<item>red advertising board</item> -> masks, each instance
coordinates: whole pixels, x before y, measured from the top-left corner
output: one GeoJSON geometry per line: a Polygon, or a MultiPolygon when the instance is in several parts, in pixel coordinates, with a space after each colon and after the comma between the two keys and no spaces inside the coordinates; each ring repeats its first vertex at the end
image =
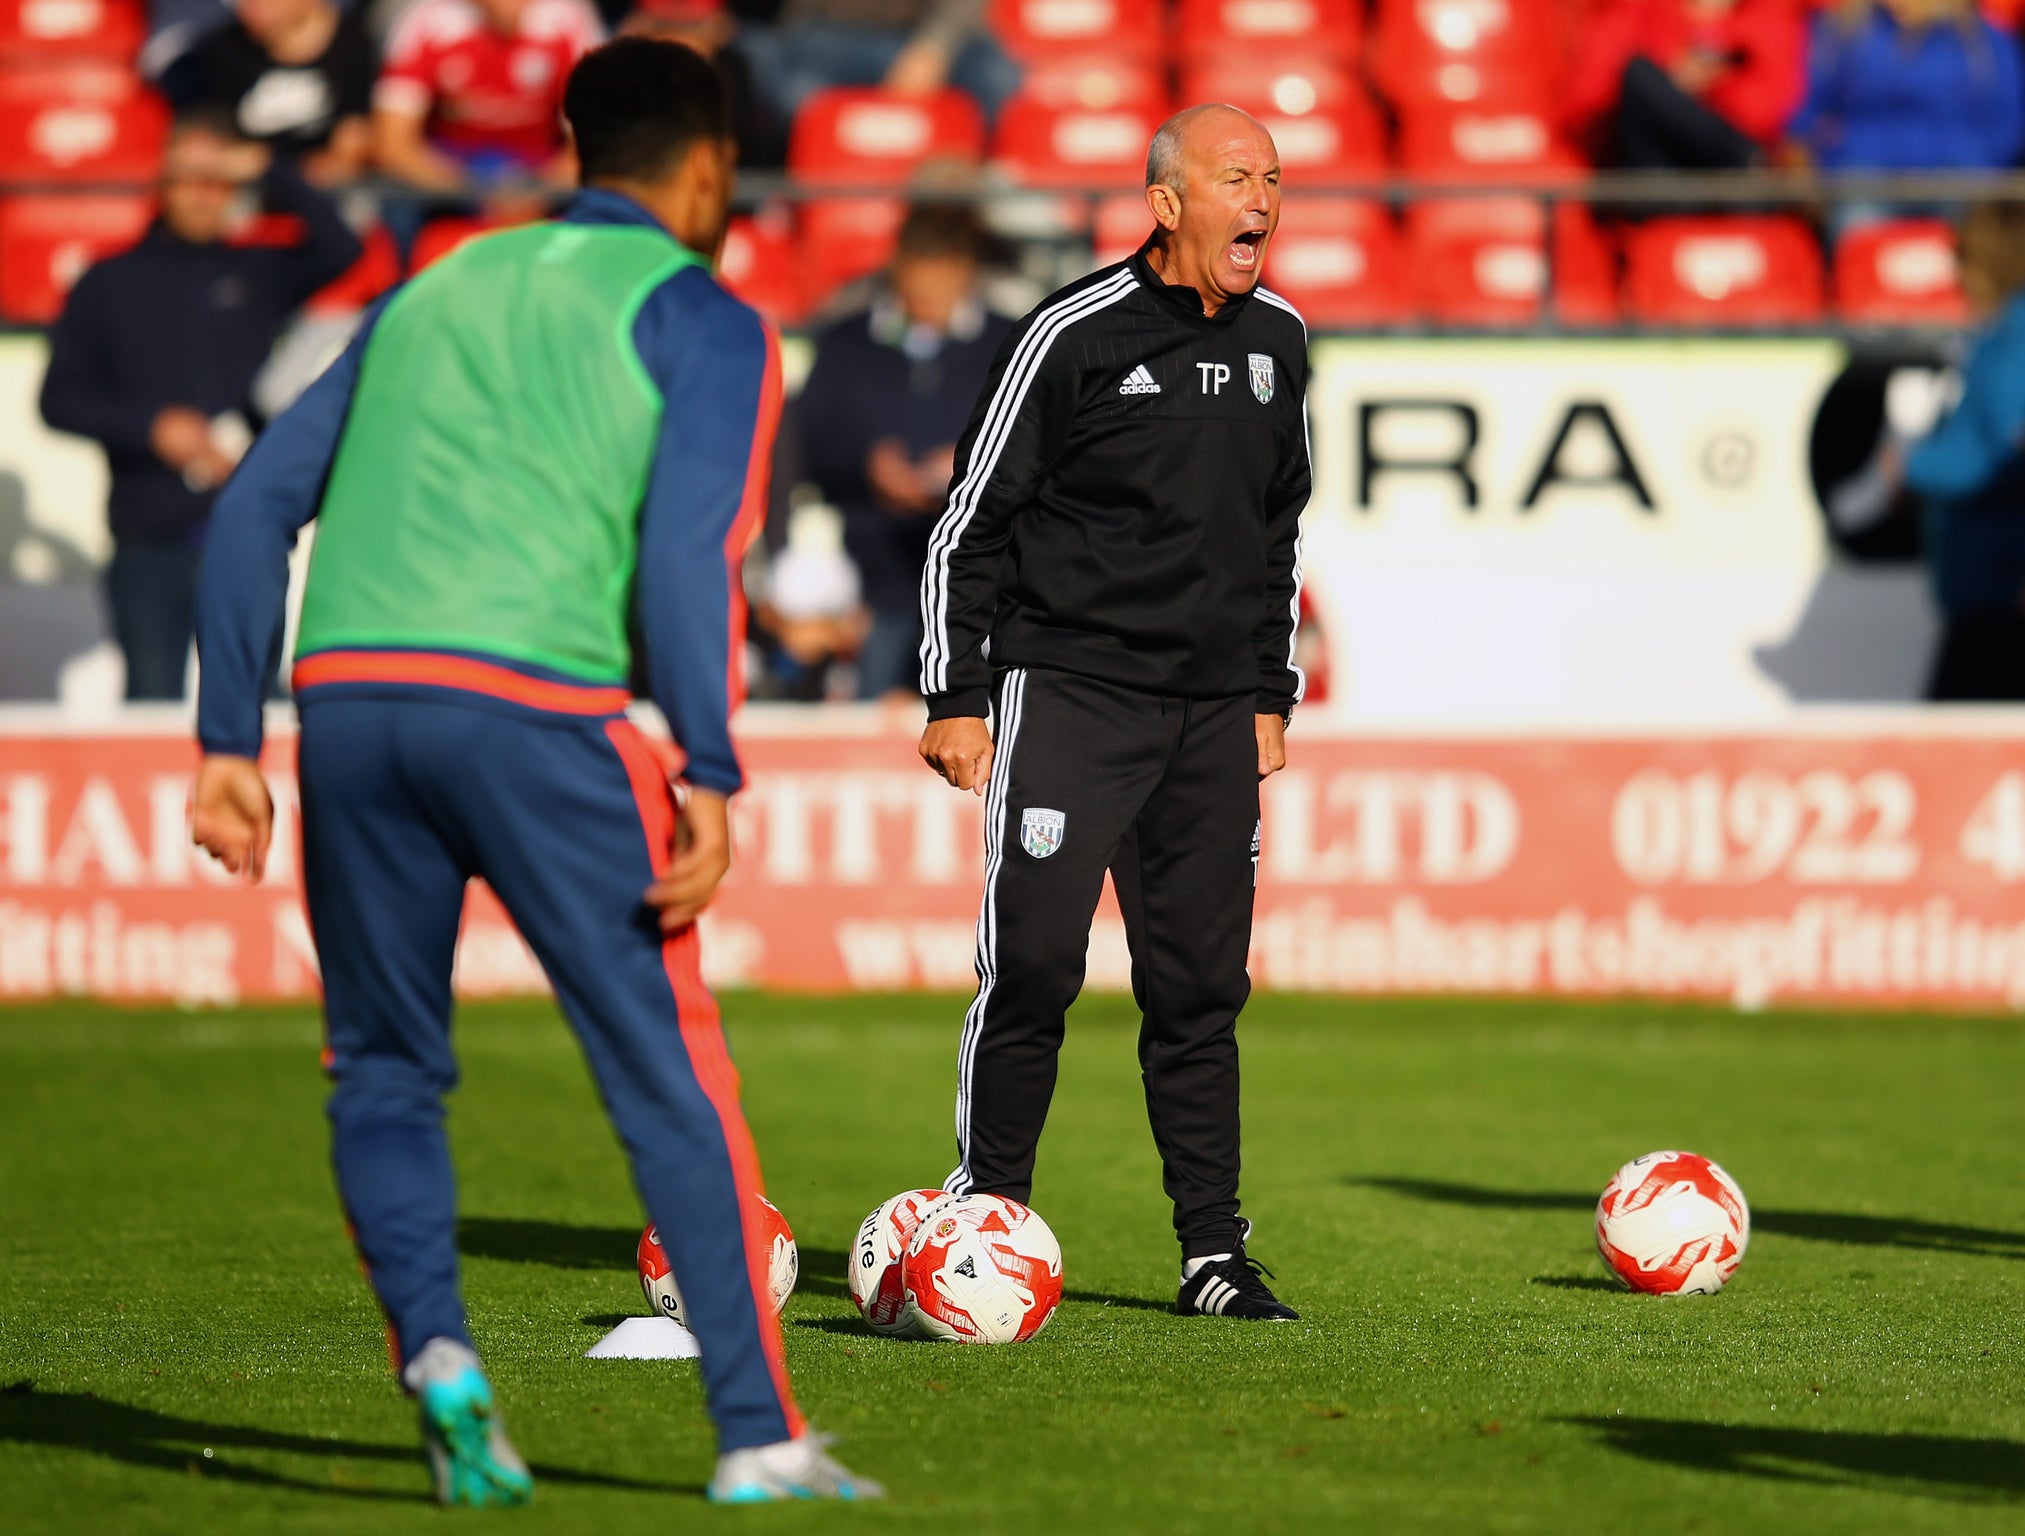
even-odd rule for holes
{"type": "MultiPolygon", "coordinates": [[[[1289,768],[1266,786],[1252,972],[1259,987],[1349,992],[1637,993],[1725,998],[1750,1007],[1777,1000],[1999,1007],[2025,1006],[2025,719],[1939,720],[1910,711],[1843,730],[1719,737],[1380,739],[1295,731],[1289,768]]],[[[195,751],[181,735],[0,733],[0,998],[68,995],[211,1002],[314,996],[315,956],[300,906],[290,738],[269,748],[281,826],[266,885],[235,885],[188,847],[184,816],[195,751]]],[[[737,864],[705,931],[706,963],[718,983],[837,990],[969,986],[981,863],[980,802],[941,785],[913,757],[911,733],[860,715],[755,713],[743,745],[752,786],[736,805],[737,864]]],[[[468,911],[458,985],[470,995],[538,989],[540,973],[494,902],[478,890],[468,911]]],[[[1091,984],[1124,985],[1127,962],[1123,931],[1108,899],[1092,932],[1091,984]]]]}

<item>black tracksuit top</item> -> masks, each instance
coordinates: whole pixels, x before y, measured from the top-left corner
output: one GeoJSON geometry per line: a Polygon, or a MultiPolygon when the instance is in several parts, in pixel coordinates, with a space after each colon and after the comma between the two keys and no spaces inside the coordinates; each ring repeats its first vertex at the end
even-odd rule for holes
{"type": "Polygon", "coordinates": [[[1286,713],[1300,698],[1304,679],[1291,658],[1299,604],[1299,519],[1311,491],[1305,403],[1308,369],[1305,325],[1291,305],[1262,286],[1206,318],[1194,289],[1166,285],[1151,271],[1144,251],[1062,289],[1025,317],[1006,340],[958,449],[950,500],[936,527],[922,581],[923,683],[931,718],[985,715],[993,670],[1020,667],[1069,672],[1153,694],[1193,699],[1256,695],[1258,713],[1286,713]]]}

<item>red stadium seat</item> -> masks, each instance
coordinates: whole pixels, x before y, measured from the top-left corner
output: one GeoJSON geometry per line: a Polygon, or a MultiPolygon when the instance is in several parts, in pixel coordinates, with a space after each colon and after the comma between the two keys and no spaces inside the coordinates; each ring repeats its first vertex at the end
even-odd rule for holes
{"type": "Polygon", "coordinates": [[[504,226],[491,220],[472,217],[443,217],[430,220],[420,231],[410,251],[409,276],[417,275],[470,240],[504,226]]]}
{"type": "Polygon", "coordinates": [[[143,0],[0,0],[0,56],[41,55],[89,55],[131,60],[139,51],[148,30],[143,0]]]}
{"type": "Polygon", "coordinates": [[[1361,175],[1382,176],[1387,166],[1384,128],[1375,111],[1367,104],[1362,108],[1319,109],[1296,117],[1270,112],[1257,114],[1273,138],[1285,172],[1309,181],[1344,180],[1361,175]]]}
{"type": "Polygon", "coordinates": [[[1615,258],[1608,241],[1582,203],[1557,205],[1551,225],[1541,203],[1527,198],[1492,200],[1431,200],[1415,205],[1407,215],[1408,264],[1415,277],[1417,298],[1426,317],[1440,324],[1471,326],[1520,326],[1539,321],[1545,296],[1552,291],[1552,312],[1564,324],[1582,326],[1614,324],[1617,315],[1615,258]]]}
{"type": "Polygon", "coordinates": [[[1843,318],[1856,323],[1915,323],[1960,324],[1969,316],[1961,285],[1956,243],[1952,228],[1940,220],[1903,220],[1861,226],[1842,236],[1836,246],[1833,270],[1836,304],[1843,318]]]}
{"type": "Polygon", "coordinates": [[[1547,285],[1546,220],[1541,204],[1524,198],[1491,201],[1430,200],[1412,207],[1407,218],[1408,265],[1413,274],[1420,308],[1428,319],[1447,325],[1521,325],[1537,321],[1547,285]]]}
{"type": "Polygon", "coordinates": [[[0,200],[0,317],[14,324],[43,325],[55,320],[72,285],[94,261],[132,246],[145,231],[154,213],[153,199],[145,195],[70,195],[21,195],[0,200]]]}
{"type": "Polygon", "coordinates": [[[797,115],[791,134],[787,166],[799,179],[837,184],[887,185],[904,183],[925,165],[935,161],[977,162],[985,145],[982,115],[972,98],[953,88],[922,98],[897,96],[878,89],[837,88],[815,92],[797,115]]]}
{"type": "Polygon", "coordinates": [[[1400,165],[1409,173],[1454,179],[1494,181],[1506,178],[1533,178],[1575,173],[1582,163],[1562,139],[1549,112],[1542,107],[1489,107],[1423,102],[1401,110],[1400,165]]]}
{"type": "Polygon", "coordinates": [[[755,216],[734,218],[728,227],[717,273],[726,287],[759,310],[776,325],[790,325],[801,319],[807,310],[807,294],[790,218],[784,209],[765,209],[755,216]]]}
{"type": "Polygon", "coordinates": [[[1820,320],[1824,282],[1820,255],[1814,236],[1804,223],[1791,217],[1742,215],[1698,218],[1671,217],[1652,220],[1631,232],[1626,241],[1626,304],[1632,318],[1643,323],[1682,325],[1806,324],[1820,320]]]}
{"type": "Polygon", "coordinates": [[[1289,198],[1283,205],[1280,225],[1268,249],[1266,283],[1300,309],[1311,326],[1395,324],[1411,318],[1396,228],[1385,207],[1375,202],[1289,198]]]}
{"type": "Polygon", "coordinates": [[[1225,102],[1258,116],[1270,113],[1294,117],[1318,110],[1371,110],[1367,94],[1353,71],[1341,62],[1290,55],[1240,55],[1198,59],[1181,73],[1181,94],[1183,103],[1225,102]]]}
{"type": "Polygon", "coordinates": [[[158,172],[169,118],[164,104],[123,65],[98,62],[51,62],[0,71],[0,183],[152,183],[158,172]]]}
{"type": "Polygon", "coordinates": [[[1130,59],[1090,57],[1040,60],[1028,65],[1020,87],[1024,95],[1053,110],[1078,108],[1101,111],[1119,107],[1149,110],[1164,117],[1169,108],[1168,91],[1160,72],[1149,64],[1130,59]]]}
{"type": "Polygon", "coordinates": [[[1094,222],[1093,241],[1096,266],[1107,266],[1128,258],[1144,243],[1155,225],[1143,194],[1117,194],[1104,199],[1098,208],[1094,222]]]}
{"type": "Polygon", "coordinates": [[[1568,200],[1555,206],[1552,230],[1552,280],[1555,312],[1563,324],[1573,326],[1609,326],[1618,323],[1620,316],[1618,261],[1613,239],[1599,225],[1588,205],[1568,200]]]}
{"type": "Polygon", "coordinates": [[[401,273],[399,254],[393,238],[383,226],[375,225],[362,234],[363,253],[351,269],[308,301],[307,310],[318,315],[349,314],[365,308],[400,281],[401,273]]]}
{"type": "Polygon", "coordinates": [[[1375,82],[1394,103],[1434,102],[1544,105],[1549,101],[1559,66],[1552,12],[1541,0],[1382,0],[1368,62],[1375,82]]]}
{"type": "Polygon", "coordinates": [[[990,14],[991,29],[1006,49],[1020,59],[1031,61],[1066,54],[1117,56],[1150,61],[1160,53],[1164,43],[1165,21],[1163,0],[992,0],[990,14]]]}
{"type": "Polygon", "coordinates": [[[1275,53],[1306,58],[1354,59],[1362,34],[1362,7],[1353,0],[1180,0],[1178,45],[1185,57],[1225,56],[1236,52],[1275,53]]]}
{"type": "MultiPolygon", "coordinates": [[[[347,272],[308,300],[306,308],[321,315],[351,314],[363,309],[402,279],[399,252],[389,232],[376,224],[362,234],[363,253],[347,272]]],[[[262,214],[253,218],[233,234],[229,242],[236,246],[286,247],[299,244],[304,238],[303,220],[293,215],[262,214]]],[[[435,260],[467,234],[450,245],[430,250],[428,260],[435,260]]],[[[491,226],[481,224],[478,233],[491,226]]]]}
{"type": "Polygon", "coordinates": [[[995,157],[1022,183],[1032,186],[1094,188],[1142,184],[1147,145],[1162,120],[1159,112],[1143,107],[1123,107],[1102,111],[1050,107],[1024,94],[1008,104],[1000,120],[995,157]]]}
{"type": "Polygon", "coordinates": [[[808,202],[800,210],[800,248],[808,302],[819,305],[837,288],[877,271],[890,261],[906,211],[906,204],[898,198],[841,198],[808,202]]]}

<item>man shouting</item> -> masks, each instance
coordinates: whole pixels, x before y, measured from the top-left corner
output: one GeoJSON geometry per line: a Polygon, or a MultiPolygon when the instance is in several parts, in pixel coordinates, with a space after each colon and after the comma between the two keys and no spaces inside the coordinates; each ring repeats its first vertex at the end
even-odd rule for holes
{"type": "Polygon", "coordinates": [[[1296,311],[1258,282],[1280,211],[1280,163],[1271,137],[1254,118],[1227,106],[1198,106],[1165,123],[1149,145],[1145,194],[1156,229],[1135,256],[1057,292],[1009,336],[959,448],[949,502],[932,539],[922,587],[922,686],[930,707],[920,755],[954,786],[987,795],[987,862],[977,950],[978,990],[962,1034],[956,1119],[960,1164],[947,1186],[1027,1201],[1068,1008],[1078,993],[1104,872],[1110,869],[1128,929],[1147,1103],[1182,1252],[1181,1314],[1292,1320],[1244,1249],[1250,1225],[1239,1217],[1240,1127],[1236,1019],[1245,1001],[1262,779],[1285,765],[1284,728],[1304,684],[1292,657],[1299,602],[1299,517],[1311,491],[1305,415],[1306,330],[1296,311]]]}

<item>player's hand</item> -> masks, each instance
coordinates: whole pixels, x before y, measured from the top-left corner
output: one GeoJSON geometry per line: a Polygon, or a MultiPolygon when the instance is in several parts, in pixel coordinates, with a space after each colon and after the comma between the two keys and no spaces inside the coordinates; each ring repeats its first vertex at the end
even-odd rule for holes
{"type": "Polygon", "coordinates": [[[670,934],[693,923],[708,906],[732,861],[727,797],[691,785],[678,812],[677,841],[668,867],[645,894],[645,902],[658,911],[661,930],[670,934]]]}
{"type": "Polygon", "coordinates": [[[1286,766],[1285,721],[1278,714],[1262,713],[1255,716],[1256,737],[1258,754],[1257,771],[1259,779],[1263,780],[1286,766]]]}
{"type": "Polygon", "coordinates": [[[192,840],[233,874],[243,874],[248,882],[256,885],[263,877],[273,829],[273,802],[260,768],[252,758],[215,754],[206,756],[200,765],[192,798],[192,840]]]}
{"type": "Polygon", "coordinates": [[[918,751],[925,762],[951,785],[982,795],[989,781],[995,747],[985,720],[977,717],[954,717],[929,722],[920,740],[918,751]]]}

